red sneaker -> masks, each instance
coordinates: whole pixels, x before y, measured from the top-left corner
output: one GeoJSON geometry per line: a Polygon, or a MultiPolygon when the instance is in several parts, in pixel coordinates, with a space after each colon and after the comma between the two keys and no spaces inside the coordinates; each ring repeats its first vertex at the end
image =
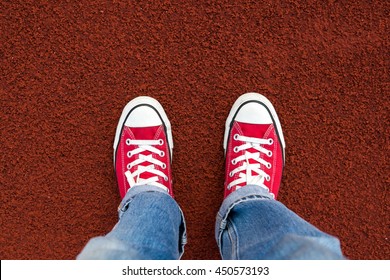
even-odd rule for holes
{"type": "Polygon", "coordinates": [[[284,163],[284,156],[285,144],[280,122],[274,108],[269,100],[265,97],[257,93],[246,93],[237,99],[232,108],[226,122],[224,141],[224,145],[226,161],[225,187],[224,198],[234,191],[247,185],[257,185],[269,191],[275,199],[277,196],[281,180],[284,163]]]}
{"type": "Polygon", "coordinates": [[[123,198],[128,190],[135,186],[152,185],[167,191],[173,198],[171,169],[171,165],[173,142],[170,123],[160,103],[156,100],[150,97],[141,96],[134,99],[127,104],[124,109],[120,118],[116,131],[114,143],[114,166],[121,197],[123,198]]]}

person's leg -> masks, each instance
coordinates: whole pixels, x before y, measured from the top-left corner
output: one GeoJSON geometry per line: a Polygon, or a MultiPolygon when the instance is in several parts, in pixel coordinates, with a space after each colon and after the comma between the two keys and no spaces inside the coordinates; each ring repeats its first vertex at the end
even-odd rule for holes
{"type": "Polygon", "coordinates": [[[105,236],[97,237],[90,240],[77,259],[179,259],[183,253],[185,241],[185,224],[183,214],[175,200],[165,192],[159,188],[154,186],[140,186],[129,189],[118,210],[119,214],[119,221],[110,233],[105,236]]]}
{"type": "Polygon", "coordinates": [[[288,209],[283,204],[272,198],[267,191],[262,189],[255,185],[251,185],[239,189],[226,198],[223,203],[217,217],[216,228],[216,237],[223,259],[343,259],[338,239],[319,230],[288,209]]]}
{"type": "Polygon", "coordinates": [[[170,123],[162,107],[158,101],[149,97],[137,97],[127,104],[122,113],[117,128],[114,143],[114,164],[119,190],[122,200],[119,210],[119,221],[112,231],[105,236],[92,238],[77,258],[82,259],[179,259],[183,253],[186,237],[185,223],[183,213],[173,198],[171,163],[173,147],[173,142],[170,123]]]}
{"type": "Polygon", "coordinates": [[[284,162],[284,156],[285,144],[281,127],[278,117],[271,103],[264,96],[254,93],[249,93],[240,97],[233,106],[226,123],[224,145],[226,160],[225,198],[217,216],[216,227],[216,239],[223,259],[343,259],[338,239],[322,232],[302,219],[279,202],[275,200],[279,190],[284,162]]]}

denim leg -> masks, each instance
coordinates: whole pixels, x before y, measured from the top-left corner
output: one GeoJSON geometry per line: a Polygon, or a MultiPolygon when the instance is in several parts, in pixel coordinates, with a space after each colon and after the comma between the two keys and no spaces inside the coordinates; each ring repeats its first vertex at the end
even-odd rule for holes
{"type": "Polygon", "coordinates": [[[291,211],[278,201],[272,199],[267,191],[257,186],[249,186],[239,189],[227,197],[224,201],[217,216],[216,227],[216,238],[223,259],[343,259],[339,241],[338,239],[323,232],[307,222],[291,211]]]}
{"type": "Polygon", "coordinates": [[[186,242],[186,229],[184,217],[180,208],[173,198],[159,188],[154,186],[138,186],[130,189],[122,201],[118,209],[119,215],[119,221],[108,235],[93,238],[87,244],[83,250],[76,259],[137,259],[180,259],[184,251],[184,246],[186,242]]]}

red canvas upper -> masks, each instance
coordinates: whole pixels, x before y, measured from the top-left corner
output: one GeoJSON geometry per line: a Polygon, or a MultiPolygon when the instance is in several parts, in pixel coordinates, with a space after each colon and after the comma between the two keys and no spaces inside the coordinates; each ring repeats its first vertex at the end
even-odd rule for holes
{"type": "MultiPolygon", "coordinates": [[[[234,176],[230,177],[230,172],[237,168],[241,163],[232,164],[232,160],[241,155],[245,155],[245,150],[236,152],[234,151],[234,147],[244,144],[245,143],[234,139],[234,135],[237,134],[241,136],[251,137],[265,139],[273,138],[273,143],[270,145],[266,144],[261,146],[266,149],[271,151],[273,153],[270,157],[264,153],[260,153],[260,157],[271,164],[271,168],[269,169],[264,165],[262,163],[260,169],[267,173],[270,177],[270,181],[264,180],[264,184],[276,198],[277,196],[281,180],[283,165],[283,159],[281,143],[280,143],[273,124],[249,124],[235,121],[230,132],[226,152],[226,159],[225,168],[226,172],[225,177],[225,192],[224,197],[227,197],[231,193],[236,190],[236,187],[232,187],[229,191],[227,187],[230,183],[239,178],[239,173],[234,174],[234,176]]],[[[251,153],[259,152],[252,148],[246,150],[251,153]]],[[[249,164],[258,163],[254,159],[249,159],[249,164]]],[[[240,187],[244,187],[247,184],[239,184],[240,187]]],[[[252,171],[251,170],[253,176],[257,175],[252,171]]]]}
{"type": "MultiPolygon", "coordinates": [[[[139,145],[130,145],[126,144],[126,139],[135,140],[157,140],[161,139],[165,142],[161,145],[152,146],[164,152],[164,156],[147,151],[141,153],[146,156],[152,154],[152,157],[157,159],[166,165],[165,169],[155,164],[154,163],[154,168],[161,171],[168,176],[168,180],[166,182],[163,177],[158,176],[158,183],[162,184],[169,190],[169,194],[173,197],[171,169],[169,147],[163,124],[159,126],[145,127],[136,127],[138,128],[124,126],[120,138],[115,157],[115,168],[118,185],[121,197],[123,198],[130,187],[127,179],[125,173],[128,169],[128,164],[138,159],[140,154],[133,155],[129,158],[127,153],[139,147],[139,145]]],[[[156,175],[146,171],[140,175],[140,178],[145,179],[149,177],[155,177],[156,175]]],[[[131,168],[130,171],[135,172],[139,166],[147,166],[152,164],[149,162],[144,162],[131,168]]]]}

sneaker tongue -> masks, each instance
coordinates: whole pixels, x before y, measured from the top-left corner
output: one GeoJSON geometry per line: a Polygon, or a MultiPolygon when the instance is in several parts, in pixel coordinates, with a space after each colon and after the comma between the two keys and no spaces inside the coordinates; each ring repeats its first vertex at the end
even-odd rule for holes
{"type": "Polygon", "coordinates": [[[236,123],[239,127],[241,130],[243,134],[241,135],[248,137],[260,138],[264,138],[264,136],[273,124],[253,124],[240,122],[236,122],[236,123]]]}
{"type": "Polygon", "coordinates": [[[158,126],[144,127],[130,127],[128,128],[137,140],[154,140],[158,131],[160,131],[160,127],[163,130],[162,125],[158,126]]]}

